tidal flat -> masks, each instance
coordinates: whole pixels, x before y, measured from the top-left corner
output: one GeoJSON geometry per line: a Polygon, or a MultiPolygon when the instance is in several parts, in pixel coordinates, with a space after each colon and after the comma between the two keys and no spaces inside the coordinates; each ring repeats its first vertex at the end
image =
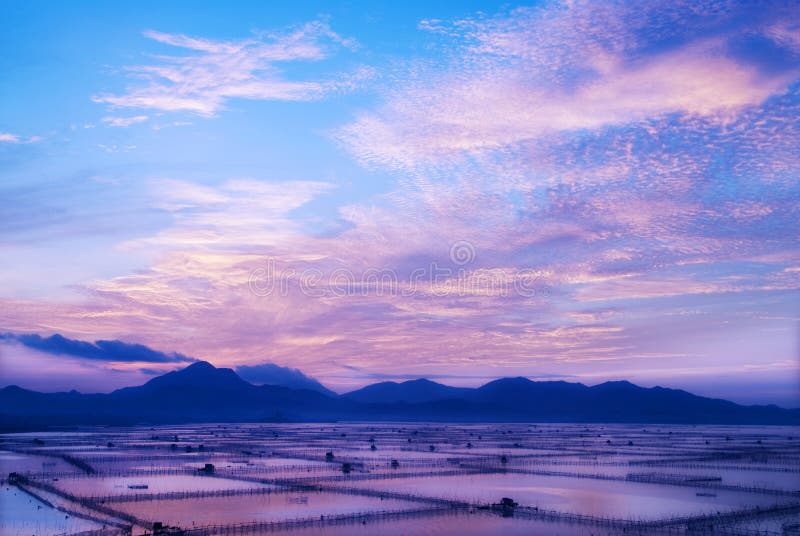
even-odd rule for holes
{"type": "Polygon", "coordinates": [[[56,432],[3,434],[0,446],[0,534],[18,536],[184,534],[192,535],[281,533],[294,534],[565,534],[786,534],[800,529],[800,429],[793,427],[584,424],[494,424],[393,423],[247,424],[212,423],[171,426],[81,428],[56,432]]]}

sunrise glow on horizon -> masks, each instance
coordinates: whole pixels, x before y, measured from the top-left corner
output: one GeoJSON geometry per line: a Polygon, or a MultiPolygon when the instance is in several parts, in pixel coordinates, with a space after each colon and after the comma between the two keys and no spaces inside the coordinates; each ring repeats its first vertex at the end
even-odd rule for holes
{"type": "Polygon", "coordinates": [[[612,379],[673,387],[740,402],[800,408],[800,10],[791,2],[536,2],[528,5],[473,1],[435,5],[427,3],[238,3],[235,10],[214,2],[73,3],[39,2],[3,4],[0,139],[0,383],[44,391],[107,392],[201,360],[233,369],[268,363],[298,369],[339,393],[382,380],[430,379],[453,386],[477,386],[503,376],[597,384],[612,379]]]}

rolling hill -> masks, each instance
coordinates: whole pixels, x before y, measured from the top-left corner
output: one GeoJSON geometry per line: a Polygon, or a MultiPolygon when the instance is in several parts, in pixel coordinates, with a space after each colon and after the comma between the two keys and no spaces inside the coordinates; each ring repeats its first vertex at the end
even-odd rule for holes
{"type": "Polygon", "coordinates": [[[457,388],[422,379],[399,383],[383,382],[341,395],[330,395],[311,389],[296,389],[272,385],[254,385],[244,380],[231,369],[219,368],[202,361],[155,378],[140,386],[123,388],[107,394],[84,394],[76,392],[42,393],[11,386],[0,389],[0,428],[7,430],[83,424],[130,424],[139,423],[292,421],[299,422],[348,420],[436,421],[473,422],[481,421],[600,422],[759,424],[800,424],[800,411],[771,406],[743,406],[728,401],[697,396],[685,391],[658,387],[644,388],[625,381],[608,382],[594,386],[560,381],[535,382],[524,378],[502,378],[476,388],[457,388]]]}

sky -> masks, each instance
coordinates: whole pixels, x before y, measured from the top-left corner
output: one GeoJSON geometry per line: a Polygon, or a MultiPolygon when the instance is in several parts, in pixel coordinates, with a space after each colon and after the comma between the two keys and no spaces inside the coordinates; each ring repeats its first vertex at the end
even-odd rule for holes
{"type": "Polygon", "coordinates": [[[743,402],[800,406],[800,10],[791,2],[654,2],[292,2],[3,2],[0,13],[0,382],[34,389],[100,392],[135,384],[199,358],[227,368],[272,363],[302,370],[340,393],[377,381],[427,377],[447,384],[474,386],[504,375],[595,384],[619,378],[743,402]]]}

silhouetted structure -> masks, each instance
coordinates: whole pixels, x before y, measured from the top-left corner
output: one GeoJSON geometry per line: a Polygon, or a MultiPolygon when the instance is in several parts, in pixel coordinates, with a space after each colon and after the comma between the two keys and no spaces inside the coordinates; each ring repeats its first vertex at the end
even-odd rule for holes
{"type": "Polygon", "coordinates": [[[205,463],[204,467],[201,469],[199,469],[199,471],[207,474],[211,474],[215,472],[215,468],[214,464],[210,463],[205,463]]]}

